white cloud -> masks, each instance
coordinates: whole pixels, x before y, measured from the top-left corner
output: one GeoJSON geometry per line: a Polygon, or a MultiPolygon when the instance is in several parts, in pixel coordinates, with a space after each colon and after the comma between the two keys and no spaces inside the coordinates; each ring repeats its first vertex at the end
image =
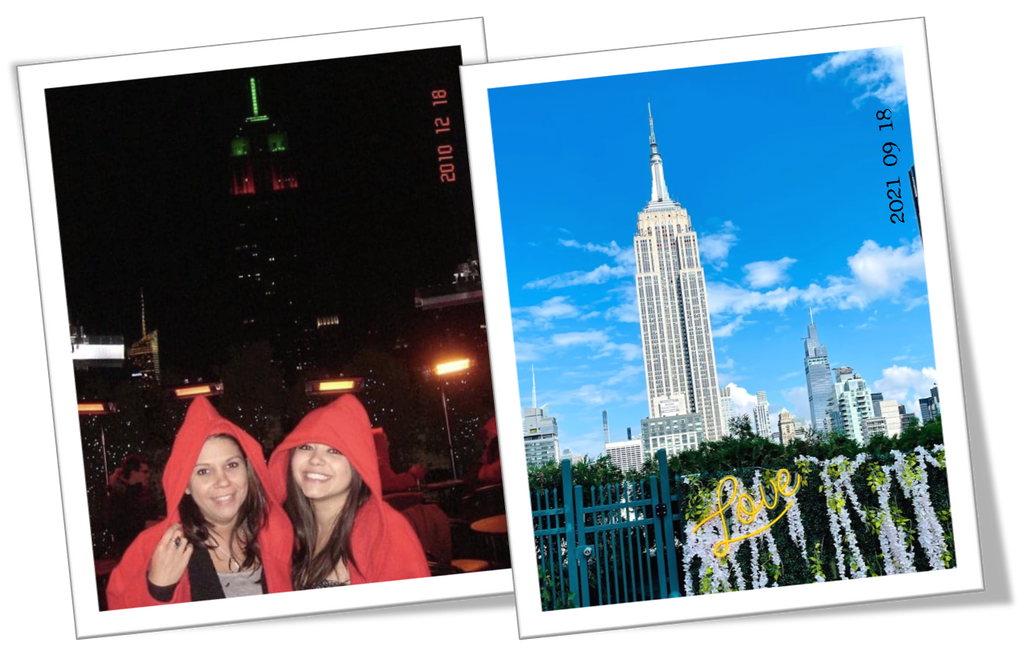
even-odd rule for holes
{"type": "Polygon", "coordinates": [[[576,389],[562,393],[558,397],[559,402],[568,403],[578,402],[587,405],[595,406],[616,404],[621,402],[621,396],[617,391],[608,389],[604,386],[592,384],[587,384],[576,389]]]}
{"type": "Polygon", "coordinates": [[[565,347],[579,345],[586,345],[591,346],[598,345],[602,345],[608,342],[608,336],[604,331],[590,330],[583,332],[574,332],[555,334],[551,339],[552,343],[559,347],[565,347]]]}
{"type": "Polygon", "coordinates": [[[905,302],[905,306],[904,311],[909,311],[919,306],[927,304],[929,301],[927,293],[917,297],[909,299],[905,302]]]}
{"type": "Polygon", "coordinates": [[[514,329],[520,330],[529,326],[544,328],[550,326],[551,321],[555,319],[572,318],[578,317],[582,314],[579,308],[572,304],[566,296],[555,296],[538,305],[514,308],[513,313],[519,317],[513,320],[514,329]]]}
{"type": "Polygon", "coordinates": [[[564,246],[582,249],[591,252],[596,252],[605,254],[615,259],[618,265],[635,266],[635,252],[633,247],[621,248],[614,239],[606,246],[599,245],[591,243],[582,244],[577,241],[570,239],[559,239],[559,243],[564,246]]]}
{"type": "Polygon", "coordinates": [[[745,314],[755,310],[775,310],[780,312],[796,300],[803,298],[803,291],[795,287],[785,288],[780,288],[767,292],[760,292],[722,283],[707,282],[707,295],[709,314],[713,315],[728,314],[745,314]]]}
{"type": "Polygon", "coordinates": [[[526,289],[553,289],[584,285],[602,284],[611,280],[628,276],[632,277],[635,273],[635,255],[633,247],[621,248],[614,239],[607,246],[590,243],[581,243],[572,239],[559,239],[559,243],[563,246],[607,255],[614,260],[614,266],[603,264],[589,271],[576,270],[530,281],[523,286],[526,289]]]}
{"type": "MultiPolygon", "coordinates": [[[[800,417],[806,420],[810,420],[808,397],[806,385],[802,385],[788,389],[783,389],[781,393],[787,404],[787,407],[795,417],[800,417]]],[[[783,377],[790,377],[788,375],[783,377]]]]}
{"type": "Polygon", "coordinates": [[[518,340],[515,340],[514,343],[516,359],[517,363],[542,360],[543,356],[541,347],[536,343],[518,340]]]}
{"type": "Polygon", "coordinates": [[[749,263],[743,267],[746,281],[751,288],[759,289],[773,286],[788,280],[787,269],[798,260],[787,257],[773,261],[760,261],[749,263]]]}
{"type": "Polygon", "coordinates": [[[614,349],[618,351],[626,361],[642,358],[642,350],[641,346],[631,343],[624,343],[620,344],[614,344],[614,349]]]}
{"type": "Polygon", "coordinates": [[[752,394],[742,387],[730,382],[727,386],[730,388],[730,395],[733,407],[733,416],[738,417],[742,414],[748,414],[751,419],[751,424],[754,424],[754,409],[757,403],[756,394],[752,394]]]}
{"type": "Polygon", "coordinates": [[[601,284],[613,279],[633,275],[634,269],[623,266],[612,267],[604,264],[590,271],[572,271],[528,282],[524,285],[524,289],[553,289],[584,285],[601,284]]]}
{"type": "Polygon", "coordinates": [[[906,366],[894,365],[883,370],[883,377],[872,384],[873,391],[882,392],[886,400],[895,400],[902,404],[906,404],[908,409],[912,411],[920,417],[920,411],[918,399],[929,396],[932,386],[938,383],[938,376],[935,368],[927,367],[916,369],[906,366]]]}
{"type": "Polygon", "coordinates": [[[883,48],[837,53],[816,67],[811,74],[821,81],[834,73],[847,72],[846,80],[864,91],[852,101],[859,108],[868,98],[874,98],[887,105],[895,107],[906,101],[906,80],[901,47],[887,47],[883,48]]]}
{"type": "Polygon", "coordinates": [[[619,303],[605,311],[605,317],[619,322],[632,323],[639,323],[639,312],[636,297],[636,291],[635,284],[630,284],[613,288],[608,291],[619,298],[619,303]]]}
{"type": "Polygon", "coordinates": [[[735,318],[726,324],[713,329],[712,334],[713,338],[718,339],[729,337],[746,326],[756,322],[750,321],[745,321],[743,315],[740,315],[735,318]]]}
{"type": "Polygon", "coordinates": [[[605,384],[609,386],[614,386],[644,373],[644,369],[643,365],[628,365],[623,367],[606,381],[605,384]]]}
{"type": "Polygon", "coordinates": [[[557,348],[561,348],[577,346],[585,346],[597,352],[596,358],[608,356],[614,353],[620,354],[624,360],[631,361],[642,357],[642,347],[633,343],[614,343],[605,331],[589,330],[581,332],[572,332],[556,334],[551,338],[551,343],[557,348]]]}
{"type": "MultiPolygon", "coordinates": [[[[840,309],[865,308],[874,300],[885,298],[899,300],[907,284],[916,281],[925,282],[924,258],[920,237],[911,242],[897,247],[882,247],[872,240],[866,240],[854,255],[847,258],[850,276],[828,276],[825,286],[813,283],[804,288],[780,287],[765,292],[717,282],[707,282],[708,306],[711,315],[745,314],[755,310],[772,310],[780,312],[793,303],[798,301],[811,306],[832,306],[840,309]]],[[[906,300],[915,301],[918,296],[906,300]]]]}
{"type": "Polygon", "coordinates": [[[854,284],[848,297],[850,303],[862,308],[876,298],[897,295],[906,283],[912,280],[925,281],[925,271],[923,249],[919,236],[910,246],[905,244],[897,248],[889,247],[880,247],[874,240],[866,240],[856,254],[847,260],[853,276],[854,284]]]}
{"type": "Polygon", "coordinates": [[[735,233],[739,228],[730,221],[724,221],[721,231],[698,237],[701,263],[717,270],[727,267],[726,259],[731,249],[737,242],[737,237],[735,233]]]}

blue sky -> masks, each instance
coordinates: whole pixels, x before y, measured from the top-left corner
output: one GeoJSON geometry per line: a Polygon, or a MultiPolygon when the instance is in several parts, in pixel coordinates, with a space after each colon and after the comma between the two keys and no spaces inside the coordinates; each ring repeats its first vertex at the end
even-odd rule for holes
{"type": "Polygon", "coordinates": [[[670,196],[687,209],[696,232],[706,278],[720,385],[733,384],[735,413],[751,412],[757,391],[766,391],[774,428],[781,408],[808,418],[802,347],[811,308],[833,366],[850,365],[876,390],[918,412],[917,400],[937,381],[921,242],[906,173],[913,162],[901,52],[897,47],[492,89],[489,98],[522,407],[531,405],[531,365],[535,368],[538,400],[558,419],[561,447],[594,457],[603,454],[602,410],[608,410],[612,441],[624,440],[628,426],[638,438],[647,403],[635,293],[633,240],[637,216],[651,196],[647,106],[650,102],[670,196]],[[886,183],[899,179],[906,223],[891,223],[886,183]],[[885,141],[899,145],[896,166],[883,165],[885,141]],[[879,129],[876,111],[890,108],[894,127],[879,129]]]}

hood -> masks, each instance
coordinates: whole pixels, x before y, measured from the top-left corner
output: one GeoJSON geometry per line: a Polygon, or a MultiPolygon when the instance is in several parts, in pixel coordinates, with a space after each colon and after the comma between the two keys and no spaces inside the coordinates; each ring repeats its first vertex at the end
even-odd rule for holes
{"type": "MultiPolygon", "coordinates": [[[[171,453],[162,476],[162,484],[167,503],[167,516],[174,522],[180,521],[178,505],[188,485],[193,469],[204,444],[210,436],[222,434],[231,436],[239,442],[246,457],[250,460],[253,469],[263,486],[269,493],[269,481],[264,463],[263,449],[256,440],[240,427],[220,415],[206,397],[197,397],[191,402],[182,425],[175,438],[171,453]]],[[[276,497],[272,498],[280,503],[282,498],[276,497]]]]}
{"type": "MultiPolygon", "coordinates": [[[[257,538],[268,591],[273,593],[291,590],[291,555],[294,540],[292,526],[272,489],[262,449],[258,442],[241,428],[221,416],[204,396],[193,399],[175,439],[172,450],[163,474],[163,487],[167,502],[166,519],[143,531],[131,544],[112,573],[106,590],[109,609],[119,609],[163,604],[152,597],[145,576],[158,545],[168,527],[181,521],[178,506],[191,477],[194,466],[205,442],[211,435],[226,434],[237,440],[266,492],[269,515],[266,523],[260,527],[257,538]]],[[[193,598],[187,570],[174,591],[172,602],[188,602],[193,598]]]]}
{"type": "Polygon", "coordinates": [[[381,479],[372,426],[364,407],[354,395],[347,394],[307,414],[271,455],[269,467],[273,496],[282,498],[286,496],[287,480],[290,475],[291,451],[298,446],[312,443],[328,445],[344,454],[370,491],[370,496],[357,513],[351,534],[352,553],[356,567],[350,570],[353,584],[430,576],[430,572],[418,536],[406,519],[383,500],[381,479]]]}
{"type": "Polygon", "coordinates": [[[343,453],[371,492],[371,502],[380,503],[382,498],[381,481],[373,430],[368,415],[359,400],[351,394],[345,394],[332,402],[307,414],[271,455],[269,464],[271,480],[275,496],[283,500],[286,496],[287,480],[290,470],[291,450],[303,444],[314,443],[328,445],[343,453]]]}

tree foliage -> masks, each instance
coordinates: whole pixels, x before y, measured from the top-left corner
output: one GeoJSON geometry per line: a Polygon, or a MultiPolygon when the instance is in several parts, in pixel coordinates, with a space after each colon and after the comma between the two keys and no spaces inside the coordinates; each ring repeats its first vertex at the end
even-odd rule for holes
{"type": "MultiPolygon", "coordinates": [[[[731,434],[721,440],[701,443],[696,449],[681,452],[668,459],[669,470],[672,475],[716,475],[726,471],[753,468],[777,469],[792,468],[794,459],[802,455],[823,460],[842,455],[851,458],[862,452],[888,459],[893,451],[910,452],[919,446],[929,446],[943,442],[941,416],[921,426],[912,425],[896,437],[874,436],[868,444],[862,447],[854,440],[840,433],[813,434],[805,439],[798,439],[787,445],[778,444],[754,433],[748,415],[731,420],[731,434]]],[[[573,485],[591,486],[646,479],[658,473],[657,460],[648,456],[639,470],[632,470],[622,475],[607,456],[594,460],[586,459],[572,466],[573,485]]],[[[540,466],[530,467],[529,478],[531,490],[561,488],[560,463],[550,462],[540,466]]]]}

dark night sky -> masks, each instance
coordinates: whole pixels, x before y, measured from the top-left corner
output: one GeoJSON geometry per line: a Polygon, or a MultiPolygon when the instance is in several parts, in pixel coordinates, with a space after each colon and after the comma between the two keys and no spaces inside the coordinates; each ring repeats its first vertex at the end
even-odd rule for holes
{"type": "MultiPolygon", "coordinates": [[[[741,637],[778,635],[796,638],[804,652],[835,651],[836,639],[865,626],[865,618],[887,636],[895,633],[927,638],[913,645],[924,655],[942,651],[950,643],[937,632],[952,620],[988,615],[1010,591],[993,558],[995,521],[1006,499],[991,491],[1000,485],[977,486],[982,536],[989,536],[987,593],[889,602],[820,612],[802,612],[560,638],[536,646],[551,657],[572,649],[596,655],[609,649],[646,652],[679,645],[680,638],[715,638],[726,651],[746,646],[741,637]]],[[[244,624],[184,632],[168,632],[85,643],[78,650],[109,661],[120,652],[127,662],[181,649],[183,640],[212,638],[242,654],[258,650],[270,641],[294,641],[298,637],[331,637],[327,656],[345,656],[358,649],[358,639],[392,627],[410,661],[450,653],[461,655],[481,643],[496,653],[498,645],[516,645],[514,599],[507,595],[391,609],[244,624]]],[[[984,19],[983,12],[946,12],[929,16],[945,198],[959,322],[972,322],[985,304],[974,298],[971,256],[989,257],[1000,225],[963,224],[978,210],[969,204],[989,144],[980,140],[979,121],[989,109],[964,92],[976,90],[975,74],[983,68],[982,49],[963,48],[965,36],[990,34],[975,24],[984,19]]],[[[825,24],[888,13],[877,9],[842,12],[821,8],[797,14],[766,5],[738,12],[691,12],[683,22],[652,20],[647,11],[620,12],[582,31],[580,7],[569,5],[532,12],[512,4],[508,10],[486,11],[490,60],[500,60],[625,45],[825,24]]],[[[20,43],[12,65],[44,61],[327,28],[331,25],[283,24],[276,18],[231,32],[211,27],[187,12],[168,13],[154,31],[125,30],[111,21],[58,41],[52,34],[52,15],[41,21],[44,4],[21,8],[31,15],[19,24],[20,43]]],[[[73,637],[66,609],[59,603],[69,592],[66,579],[51,576],[32,594],[57,601],[35,623],[54,646],[73,637]]],[[[984,471],[1004,464],[1005,448],[989,447],[996,419],[971,421],[974,470],[984,471]]],[[[341,22],[343,26],[382,24],[447,13],[425,9],[414,15],[368,7],[367,12],[341,22]]],[[[976,391],[978,354],[986,345],[971,346],[971,332],[961,327],[963,365],[969,403],[976,391]]],[[[42,443],[50,440],[48,401],[39,422],[42,443]]],[[[11,220],[25,220],[25,200],[18,197],[11,220]]],[[[24,155],[18,155],[16,182],[24,181],[24,155]]],[[[124,326],[134,332],[138,318],[128,313],[124,326]]],[[[127,285],[122,298],[135,301],[136,287],[127,285]]],[[[51,572],[62,572],[66,565],[61,557],[51,572]]],[[[164,318],[153,306],[151,316],[155,324],[164,318]]],[[[63,554],[62,541],[49,552],[63,554]]],[[[37,320],[35,291],[32,321],[37,320]]],[[[995,262],[1007,260],[996,251],[995,262]]],[[[103,289],[122,290],[118,283],[103,289]]],[[[290,127],[294,141],[299,127],[290,127]]]]}
{"type": "Polygon", "coordinates": [[[320,313],[337,312],[352,332],[378,330],[385,341],[414,316],[413,297],[415,288],[449,281],[456,264],[475,253],[475,235],[458,80],[459,48],[448,48],[54,89],[46,92],[70,320],[94,335],[123,335],[129,344],[140,336],[139,289],[144,288],[148,329],[159,329],[162,363],[186,375],[207,374],[237,336],[237,326],[229,316],[234,280],[231,268],[237,207],[230,194],[229,143],[251,111],[247,80],[255,74],[262,85],[262,108],[289,136],[290,152],[299,180],[293,224],[300,225],[301,252],[309,269],[301,277],[320,313]],[[442,183],[438,174],[437,145],[454,145],[457,182],[442,183]],[[433,121],[437,115],[449,115],[457,131],[437,137],[433,121]],[[451,102],[441,110],[431,105],[431,90],[446,88],[451,102]]]}

